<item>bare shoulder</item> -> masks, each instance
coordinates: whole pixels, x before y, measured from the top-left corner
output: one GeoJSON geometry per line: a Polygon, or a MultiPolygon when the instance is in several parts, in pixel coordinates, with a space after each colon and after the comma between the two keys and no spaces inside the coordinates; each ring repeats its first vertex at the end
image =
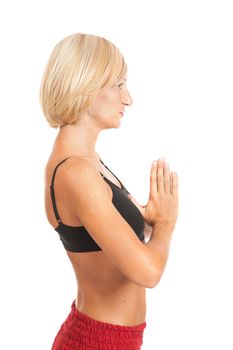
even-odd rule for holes
{"type": "Polygon", "coordinates": [[[79,181],[91,181],[102,183],[101,177],[99,172],[98,171],[93,165],[89,159],[82,157],[76,156],[74,156],[69,158],[64,162],[63,169],[63,176],[62,176],[64,181],[73,180],[74,182],[79,181]]]}
{"type": "Polygon", "coordinates": [[[88,203],[92,204],[88,201],[92,198],[91,202],[98,197],[98,200],[110,200],[109,194],[106,188],[106,186],[100,174],[90,161],[86,158],[75,156],[76,157],[71,157],[64,162],[59,170],[59,174],[56,175],[57,186],[61,189],[60,190],[64,195],[64,200],[68,200],[71,205],[70,200],[74,199],[76,205],[80,202],[80,204],[88,203]],[[84,200],[83,196],[85,196],[85,200],[84,200]]]}
{"type": "Polygon", "coordinates": [[[59,161],[57,161],[53,159],[49,159],[46,165],[45,170],[45,175],[49,177],[51,177],[52,173],[53,173],[57,166],[59,166],[58,169],[56,177],[56,182],[58,182],[62,177],[64,181],[66,179],[70,177],[74,176],[77,171],[81,174],[80,175],[84,173],[88,175],[88,174],[96,172],[96,170],[88,159],[80,156],[73,156],[71,157],[65,158],[59,161]]]}

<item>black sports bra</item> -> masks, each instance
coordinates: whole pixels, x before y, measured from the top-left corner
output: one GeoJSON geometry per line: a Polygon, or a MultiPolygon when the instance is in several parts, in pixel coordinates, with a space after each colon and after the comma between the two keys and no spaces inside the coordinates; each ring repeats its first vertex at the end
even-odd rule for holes
{"type": "MultiPolygon", "coordinates": [[[[60,218],[57,208],[55,199],[54,186],[55,175],[58,168],[62,163],[66,161],[69,157],[60,162],[55,168],[53,173],[50,187],[51,193],[52,204],[55,216],[58,222],[58,226],[54,229],[58,232],[61,241],[64,247],[67,251],[74,252],[85,252],[100,251],[102,250],[85,228],[84,226],[69,226],[63,223],[60,218]]],[[[107,178],[100,172],[104,180],[109,184],[111,188],[113,193],[112,202],[113,204],[122,216],[128,223],[131,226],[135,233],[141,241],[145,242],[144,229],[144,220],[142,215],[139,210],[136,206],[128,197],[129,192],[127,190],[121,182],[104,163],[100,160],[103,165],[114,175],[121,185],[121,189],[115,184],[107,178]]]]}

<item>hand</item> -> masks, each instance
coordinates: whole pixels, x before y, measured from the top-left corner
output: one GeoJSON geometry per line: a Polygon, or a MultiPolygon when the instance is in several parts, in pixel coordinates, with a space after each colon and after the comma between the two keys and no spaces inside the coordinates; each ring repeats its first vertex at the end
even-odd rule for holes
{"type": "Polygon", "coordinates": [[[150,181],[150,192],[148,202],[145,208],[145,220],[149,222],[153,226],[156,224],[169,224],[174,226],[177,220],[178,212],[178,175],[174,172],[170,173],[169,164],[162,159],[159,159],[159,161],[155,161],[151,168],[150,181]]]}
{"type": "Polygon", "coordinates": [[[132,195],[129,195],[130,198],[138,208],[143,216],[144,219],[147,224],[153,226],[156,224],[168,224],[174,226],[176,222],[178,214],[178,178],[175,172],[170,173],[169,166],[164,160],[160,160],[158,161],[154,161],[155,165],[152,164],[150,178],[150,191],[148,200],[147,205],[140,205],[132,195]]]}

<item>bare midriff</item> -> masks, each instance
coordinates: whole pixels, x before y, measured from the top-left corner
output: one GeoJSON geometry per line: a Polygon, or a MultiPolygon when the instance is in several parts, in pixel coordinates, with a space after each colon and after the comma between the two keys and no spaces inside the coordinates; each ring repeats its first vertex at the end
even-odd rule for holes
{"type": "Polygon", "coordinates": [[[129,280],[120,272],[108,258],[102,250],[97,252],[79,253],[66,252],[73,266],[77,281],[77,287],[76,308],[81,312],[92,318],[103,322],[127,326],[134,326],[143,323],[146,317],[146,292],[145,287],[140,286],[129,280]]]}

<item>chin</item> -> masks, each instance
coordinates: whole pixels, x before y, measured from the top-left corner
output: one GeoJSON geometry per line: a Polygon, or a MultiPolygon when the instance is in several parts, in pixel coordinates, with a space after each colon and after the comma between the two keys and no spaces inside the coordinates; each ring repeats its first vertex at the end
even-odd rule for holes
{"type": "Polygon", "coordinates": [[[118,119],[115,118],[111,120],[111,124],[109,119],[109,122],[105,124],[105,128],[107,129],[111,128],[109,129],[114,128],[119,128],[121,125],[121,121],[118,117],[118,119]]]}
{"type": "Polygon", "coordinates": [[[115,123],[115,126],[112,127],[119,128],[121,125],[121,121],[119,119],[118,123],[115,123]]]}

